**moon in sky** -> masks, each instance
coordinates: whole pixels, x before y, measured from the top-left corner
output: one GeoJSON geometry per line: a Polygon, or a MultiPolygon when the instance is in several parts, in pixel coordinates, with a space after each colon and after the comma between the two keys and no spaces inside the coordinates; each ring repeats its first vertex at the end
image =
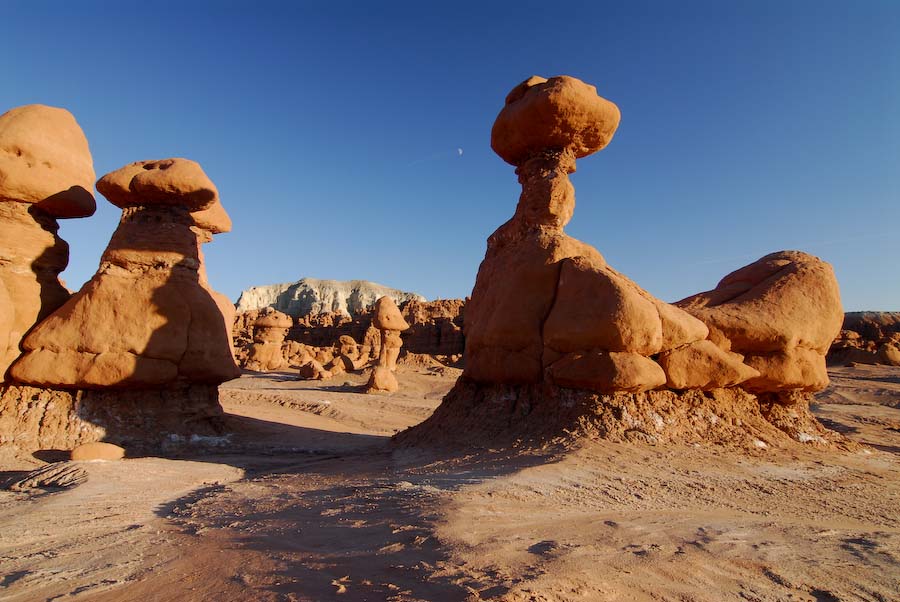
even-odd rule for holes
{"type": "Polygon", "coordinates": [[[463,149],[461,148],[457,148],[458,156],[462,156],[463,154],[463,149]]]}

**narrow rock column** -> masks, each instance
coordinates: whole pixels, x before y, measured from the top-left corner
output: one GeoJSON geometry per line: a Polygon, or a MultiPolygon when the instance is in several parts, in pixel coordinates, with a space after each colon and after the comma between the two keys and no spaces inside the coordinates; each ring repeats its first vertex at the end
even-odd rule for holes
{"type": "Polygon", "coordinates": [[[389,297],[385,296],[380,298],[376,301],[374,309],[373,324],[381,333],[381,342],[380,351],[377,362],[372,371],[367,387],[367,392],[393,392],[399,389],[399,385],[395,375],[397,359],[402,345],[400,332],[408,329],[409,325],[403,317],[394,301],[389,297]]]}

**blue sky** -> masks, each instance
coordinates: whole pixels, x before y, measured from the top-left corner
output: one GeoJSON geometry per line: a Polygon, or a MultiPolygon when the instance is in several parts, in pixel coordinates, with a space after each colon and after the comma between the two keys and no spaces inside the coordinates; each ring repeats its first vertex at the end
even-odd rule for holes
{"type": "MultiPolygon", "coordinates": [[[[98,177],[132,161],[180,156],[198,160],[215,183],[236,227],[205,247],[211,284],[233,298],[245,287],[310,277],[371,280],[436,298],[463,297],[471,291],[488,235],[513,214],[519,190],[513,170],[489,148],[490,127],[509,89],[530,75],[573,75],[593,84],[622,110],[622,124],[608,149],[578,162],[575,215],[566,232],[597,247],[613,266],[668,302],[713,287],[727,273],[772,251],[799,248],[834,264],[847,310],[900,310],[900,2],[545,2],[153,2],[53,2],[8,0],[3,3],[0,111],[30,102],[66,107],[75,115],[89,139],[98,177]]],[[[98,212],[89,219],[62,221],[60,235],[71,244],[70,266],[62,277],[75,289],[92,276],[120,213],[98,194],[98,212]]]]}

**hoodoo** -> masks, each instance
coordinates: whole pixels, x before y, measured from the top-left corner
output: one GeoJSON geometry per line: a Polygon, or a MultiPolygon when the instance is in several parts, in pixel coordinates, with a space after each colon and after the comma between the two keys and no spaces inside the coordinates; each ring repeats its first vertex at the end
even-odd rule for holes
{"type": "Polygon", "coordinates": [[[197,163],[184,159],[135,162],[101,178],[96,188],[122,211],[121,221],[103,255],[97,273],[80,290],[33,328],[21,343],[24,351],[9,370],[10,385],[4,389],[0,406],[0,425],[21,448],[68,447],[99,439],[142,447],[157,447],[166,437],[218,432],[220,409],[217,385],[240,375],[232,353],[223,300],[207,284],[200,247],[214,233],[230,230],[230,221],[219,202],[218,191],[197,163]]]}
{"type": "Polygon", "coordinates": [[[538,432],[551,435],[579,430],[613,438],[652,440],[736,440],[749,433],[752,438],[777,438],[802,428],[825,432],[809,413],[805,393],[825,386],[824,354],[840,327],[841,307],[837,284],[829,264],[803,253],[787,251],[773,254],[725,278],[717,289],[673,305],[659,300],[609,265],[597,250],[563,232],[574,212],[575,194],[569,178],[578,160],[602,149],[611,141],[621,117],[617,106],[598,95],[595,87],[568,76],[545,78],[534,76],[512,89],[492,129],[491,146],[500,157],[515,167],[522,190],[514,216],[491,235],[465,315],[465,372],[430,420],[399,436],[400,441],[458,438],[474,441],[505,432],[514,436],[538,432]]]}
{"type": "Polygon", "coordinates": [[[73,116],[64,109],[40,105],[28,105],[13,109],[0,116],[0,383],[8,368],[19,355],[21,341],[34,325],[61,306],[71,296],[58,277],[68,264],[68,246],[57,234],[59,228],[58,219],[90,217],[97,208],[92,192],[95,173],[87,139],[73,116]]]}

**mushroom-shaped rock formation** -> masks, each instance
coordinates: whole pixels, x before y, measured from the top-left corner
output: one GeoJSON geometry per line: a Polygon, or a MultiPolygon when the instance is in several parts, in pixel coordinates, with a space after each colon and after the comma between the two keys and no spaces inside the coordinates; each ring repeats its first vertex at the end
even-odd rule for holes
{"type": "Polygon", "coordinates": [[[216,189],[195,162],[182,159],[134,163],[101,178],[96,187],[116,205],[123,208],[121,221],[102,257],[98,272],[80,291],[34,329],[23,342],[25,353],[10,370],[14,380],[35,385],[75,389],[107,387],[132,388],[164,387],[181,383],[219,384],[240,374],[232,355],[225,320],[209,290],[200,281],[200,257],[192,212],[208,209],[218,202],[216,189]]]}
{"type": "Polygon", "coordinates": [[[273,310],[260,316],[254,323],[254,343],[250,346],[245,367],[251,370],[262,372],[278,370],[286,368],[288,364],[282,349],[283,343],[288,330],[293,326],[293,318],[281,312],[273,310]]]}
{"type": "Polygon", "coordinates": [[[792,254],[784,264],[777,254],[772,267],[752,270],[722,284],[735,288],[680,307],[661,301],[609,266],[596,249],[565,234],[563,229],[573,215],[576,196],[568,175],[575,171],[575,161],[607,146],[617,127],[620,113],[614,104],[598,96],[594,87],[570,77],[531,78],[512,89],[493,127],[491,146],[505,161],[514,164],[522,190],[514,216],[491,235],[465,315],[465,371],[431,418],[397,437],[402,442],[415,443],[452,438],[476,443],[506,433],[515,437],[579,432],[608,437],[655,442],[664,440],[742,442],[752,449],[756,438],[783,439],[785,431],[814,433],[824,442],[828,436],[792,390],[787,396],[759,398],[741,387],[748,382],[755,392],[802,388],[804,383],[819,382],[810,372],[819,367],[818,358],[836,334],[833,316],[840,312],[836,286],[825,264],[815,266],[792,254]],[[781,299],[792,269],[803,282],[781,299]],[[720,304],[734,300],[748,303],[731,308],[720,304]],[[821,317],[803,316],[804,312],[823,312],[821,317]],[[741,323],[760,324],[742,331],[741,323]]]}
{"type": "Polygon", "coordinates": [[[372,325],[380,331],[381,335],[380,351],[377,362],[372,371],[367,387],[368,392],[395,392],[399,387],[395,374],[397,360],[402,344],[400,332],[406,330],[409,326],[392,298],[385,296],[378,299],[375,304],[372,325]]]}
{"type": "MultiPolygon", "coordinates": [[[[573,215],[575,199],[569,176],[575,169],[575,159],[600,150],[611,140],[620,119],[616,105],[598,96],[594,87],[570,77],[545,78],[531,77],[511,91],[492,131],[492,148],[506,160],[516,165],[522,192],[515,215],[489,238],[487,248],[466,313],[466,377],[482,383],[531,384],[548,382],[606,393],[650,391],[668,382],[662,367],[649,358],[707,338],[708,330],[704,324],[681,309],[658,300],[609,266],[597,250],[565,234],[563,228],[573,215]]],[[[724,381],[713,374],[707,379],[706,389],[733,383],[733,378],[724,381]]],[[[738,371],[739,358],[718,356],[708,361],[724,361],[738,371]]]]}
{"type": "Polygon", "coordinates": [[[93,195],[94,170],[87,140],[73,116],[67,110],[41,105],[26,105],[0,115],[0,290],[0,383],[10,364],[19,356],[21,339],[34,325],[61,306],[71,295],[57,277],[68,264],[68,245],[57,235],[59,218],[78,218],[92,215],[96,207],[93,195]]]}
{"type": "Polygon", "coordinates": [[[711,331],[711,338],[724,350],[744,354],[744,362],[759,371],[759,375],[748,380],[742,387],[755,392],[769,392],[794,389],[812,391],[823,389],[828,384],[825,357],[830,346],[840,331],[844,317],[838,284],[831,266],[819,258],[797,251],[781,251],[767,256],[724,277],[714,290],[692,296],[677,304],[707,324],[711,331]]]}

